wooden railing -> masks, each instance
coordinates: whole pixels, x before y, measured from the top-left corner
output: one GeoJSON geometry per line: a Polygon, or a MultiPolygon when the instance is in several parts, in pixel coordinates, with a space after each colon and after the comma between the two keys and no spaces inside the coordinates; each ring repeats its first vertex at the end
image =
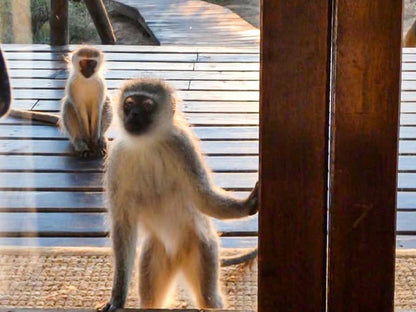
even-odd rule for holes
{"type": "MultiPolygon", "coordinates": [[[[52,46],[66,45],[69,43],[68,10],[68,0],[51,0],[50,34],[50,42],[52,46]]],[[[89,13],[91,16],[95,26],[103,44],[115,44],[116,40],[107,12],[102,0],[84,0],[89,13]]]]}

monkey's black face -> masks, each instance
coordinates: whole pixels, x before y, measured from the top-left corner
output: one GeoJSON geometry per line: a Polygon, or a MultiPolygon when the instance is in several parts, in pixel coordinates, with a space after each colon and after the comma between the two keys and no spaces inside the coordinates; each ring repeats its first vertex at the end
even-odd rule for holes
{"type": "Polygon", "coordinates": [[[96,60],[84,59],[79,62],[79,63],[81,70],[82,75],[86,78],[87,78],[91,77],[94,73],[97,65],[97,61],[96,60]]]}
{"type": "Polygon", "coordinates": [[[126,98],[123,103],[124,121],[124,126],[127,131],[132,134],[139,135],[145,133],[150,127],[154,120],[155,115],[157,107],[157,103],[152,99],[146,96],[142,95],[134,95],[126,98]]]}

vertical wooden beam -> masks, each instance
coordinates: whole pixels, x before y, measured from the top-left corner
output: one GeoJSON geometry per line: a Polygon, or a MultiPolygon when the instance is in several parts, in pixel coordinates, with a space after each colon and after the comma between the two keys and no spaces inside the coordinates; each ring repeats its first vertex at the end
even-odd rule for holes
{"type": "Polygon", "coordinates": [[[29,29],[31,30],[31,0],[21,0],[19,1],[12,1],[12,12],[13,20],[12,29],[14,36],[14,43],[20,43],[25,44],[32,43],[33,37],[32,31],[28,31],[29,29]]]}
{"type": "Polygon", "coordinates": [[[329,312],[374,311],[384,312],[393,311],[394,283],[396,178],[399,108],[402,0],[336,0],[335,23],[336,27],[333,117],[332,156],[331,164],[332,172],[330,198],[330,221],[329,302],[329,312]]]}
{"type": "Polygon", "coordinates": [[[116,40],[108,15],[102,0],[85,0],[85,3],[90,14],[103,44],[115,44],[116,40]]]}
{"type": "Polygon", "coordinates": [[[50,41],[52,46],[66,45],[69,43],[68,20],[68,0],[50,0],[51,5],[50,28],[50,41]]]}
{"type": "Polygon", "coordinates": [[[330,9],[328,0],[307,1],[303,0],[282,0],[264,1],[262,2],[261,83],[260,147],[261,207],[259,222],[259,298],[258,308],[260,312],[281,311],[301,312],[306,311],[325,311],[326,273],[326,236],[328,133],[329,91],[329,41],[330,9]]]}

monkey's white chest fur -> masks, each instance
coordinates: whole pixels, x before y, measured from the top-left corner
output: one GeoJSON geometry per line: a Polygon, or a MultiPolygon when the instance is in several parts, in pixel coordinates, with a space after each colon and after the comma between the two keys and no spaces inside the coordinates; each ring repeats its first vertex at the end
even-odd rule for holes
{"type": "Polygon", "coordinates": [[[94,76],[88,79],[85,78],[81,75],[77,75],[77,77],[73,79],[71,96],[76,107],[84,123],[85,129],[90,137],[92,137],[94,128],[99,127],[101,121],[100,118],[105,96],[105,86],[102,79],[98,79],[94,76]]]}
{"type": "Polygon", "coordinates": [[[94,106],[102,104],[103,99],[103,95],[102,97],[104,87],[100,79],[92,79],[94,78],[86,79],[79,75],[73,82],[73,86],[77,91],[72,94],[75,104],[84,106],[85,105],[88,111],[91,111],[94,106]]]}
{"type": "Polygon", "coordinates": [[[210,231],[210,222],[207,217],[192,208],[193,203],[189,195],[189,183],[181,165],[167,145],[161,144],[147,144],[132,148],[123,146],[123,141],[115,141],[116,152],[109,155],[109,169],[107,173],[107,185],[110,204],[110,211],[113,218],[127,218],[136,219],[144,231],[155,236],[162,242],[169,253],[174,254],[192,233],[189,232],[194,228],[193,223],[206,223],[206,230],[210,231]]]}

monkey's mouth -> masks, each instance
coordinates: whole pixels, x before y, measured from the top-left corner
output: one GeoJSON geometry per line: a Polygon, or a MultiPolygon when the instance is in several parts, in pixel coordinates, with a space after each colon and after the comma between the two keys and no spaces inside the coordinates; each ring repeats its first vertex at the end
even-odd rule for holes
{"type": "Polygon", "coordinates": [[[81,71],[82,75],[86,78],[87,78],[91,77],[94,73],[94,69],[87,67],[88,68],[83,68],[81,71]]]}
{"type": "Polygon", "coordinates": [[[128,132],[135,135],[139,135],[143,134],[147,132],[150,126],[150,123],[144,122],[132,122],[126,121],[124,124],[124,126],[127,132],[128,132]]]}

